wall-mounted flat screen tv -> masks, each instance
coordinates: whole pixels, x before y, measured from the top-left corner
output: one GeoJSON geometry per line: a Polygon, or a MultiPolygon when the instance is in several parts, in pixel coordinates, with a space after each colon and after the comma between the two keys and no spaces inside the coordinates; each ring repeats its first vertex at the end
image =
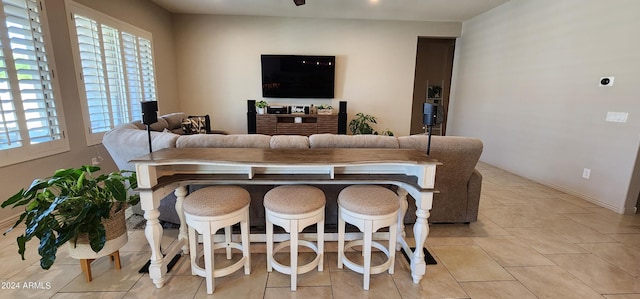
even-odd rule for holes
{"type": "Polygon", "coordinates": [[[314,56],[292,55],[261,55],[262,79],[262,87],[263,97],[268,98],[334,98],[335,60],[335,56],[314,56]]]}

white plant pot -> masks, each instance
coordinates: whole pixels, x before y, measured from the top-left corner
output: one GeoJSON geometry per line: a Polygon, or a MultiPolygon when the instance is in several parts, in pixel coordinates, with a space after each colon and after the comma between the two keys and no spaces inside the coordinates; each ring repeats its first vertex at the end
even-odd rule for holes
{"type": "Polygon", "coordinates": [[[126,226],[125,210],[124,208],[119,211],[112,214],[110,218],[102,220],[102,222],[105,227],[107,240],[103,248],[97,253],[93,251],[86,236],[82,241],[80,237],[76,244],[72,241],[67,242],[70,256],[77,259],[96,259],[103,256],[109,255],[117,251],[128,242],[128,236],[126,226]]]}
{"type": "Polygon", "coordinates": [[[96,259],[100,257],[109,255],[113,253],[123,247],[128,241],[128,234],[126,233],[114,239],[106,241],[103,249],[96,253],[92,250],[90,245],[88,244],[77,243],[75,247],[72,241],[67,242],[68,244],[69,255],[73,258],[78,259],[96,259]]]}
{"type": "Polygon", "coordinates": [[[265,112],[265,108],[257,108],[257,113],[260,114],[264,114],[265,112]]]}

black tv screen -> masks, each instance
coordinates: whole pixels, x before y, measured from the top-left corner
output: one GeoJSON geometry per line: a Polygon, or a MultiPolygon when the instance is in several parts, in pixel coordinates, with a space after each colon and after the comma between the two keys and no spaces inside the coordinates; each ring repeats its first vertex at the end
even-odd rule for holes
{"type": "Polygon", "coordinates": [[[334,98],[335,56],[312,56],[290,55],[261,55],[262,79],[262,87],[263,97],[268,98],[334,98]]]}

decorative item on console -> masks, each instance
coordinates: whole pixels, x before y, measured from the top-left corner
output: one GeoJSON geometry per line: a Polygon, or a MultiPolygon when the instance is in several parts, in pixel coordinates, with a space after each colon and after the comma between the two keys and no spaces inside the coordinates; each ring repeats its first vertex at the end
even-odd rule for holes
{"type": "Polygon", "coordinates": [[[309,106],[290,106],[290,113],[293,114],[308,114],[309,112],[309,106]]]}
{"type": "Polygon", "coordinates": [[[255,105],[257,109],[257,113],[260,114],[264,114],[265,112],[265,108],[267,108],[268,104],[266,101],[262,100],[258,101],[257,101],[255,105]]]}
{"type": "Polygon", "coordinates": [[[317,114],[322,115],[332,115],[333,113],[333,108],[332,106],[327,104],[325,104],[317,106],[317,114]]]}
{"type": "Polygon", "coordinates": [[[289,109],[290,107],[282,105],[272,105],[267,107],[267,113],[270,114],[287,114],[289,113],[289,109]]]}

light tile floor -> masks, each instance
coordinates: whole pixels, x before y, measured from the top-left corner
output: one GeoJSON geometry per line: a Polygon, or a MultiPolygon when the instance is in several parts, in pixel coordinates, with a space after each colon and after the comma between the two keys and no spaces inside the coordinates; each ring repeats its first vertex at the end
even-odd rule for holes
{"type": "MultiPolygon", "coordinates": [[[[290,292],[288,276],[275,272],[267,273],[263,244],[252,245],[252,274],[246,277],[240,270],[230,276],[216,279],[216,291],[208,297],[203,277],[191,276],[187,258],[182,258],[170,273],[166,285],[160,289],[155,288],[148,277],[136,271],[148,260],[149,250],[142,230],[129,231],[129,243],[121,249],[122,269],[116,271],[108,258],[97,259],[92,265],[94,281],[85,283],[78,261],[68,257],[64,246],[54,266],[48,272],[39,268],[36,244],[28,244],[25,261],[20,260],[15,243],[16,231],[0,238],[0,298],[286,298],[581,298],[640,299],[640,215],[620,215],[575,197],[517,176],[481,162],[479,166],[483,175],[483,186],[478,221],[467,225],[431,225],[427,246],[439,264],[427,266],[427,275],[419,285],[412,282],[408,265],[402,254],[397,254],[395,274],[373,274],[369,291],[362,290],[362,276],[349,270],[337,270],[336,242],[328,243],[324,272],[313,271],[300,276],[297,292],[290,292]]],[[[165,232],[164,246],[169,245],[178,233],[174,230],[165,232]]],[[[310,255],[304,252],[301,259],[309,259],[310,255]]]]}

